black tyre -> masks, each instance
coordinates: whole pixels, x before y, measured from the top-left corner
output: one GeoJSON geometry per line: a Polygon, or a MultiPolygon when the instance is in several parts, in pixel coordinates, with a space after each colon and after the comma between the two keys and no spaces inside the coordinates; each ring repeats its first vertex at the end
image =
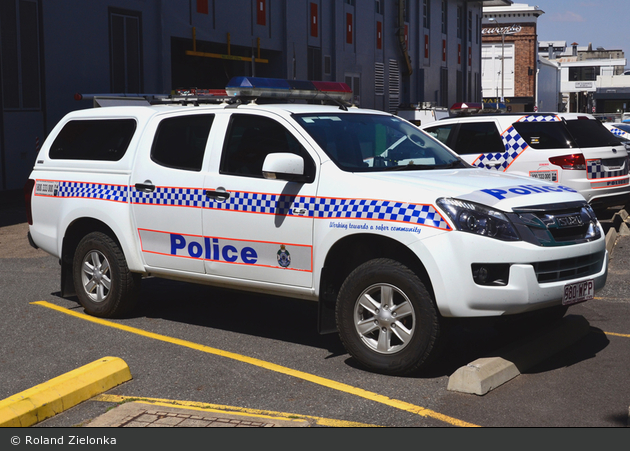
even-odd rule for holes
{"type": "Polygon", "coordinates": [[[341,339],[348,352],[363,366],[370,370],[382,373],[401,375],[416,371],[431,360],[440,334],[440,318],[432,299],[418,276],[407,267],[393,260],[387,259],[373,259],[359,266],[347,277],[339,292],[336,311],[337,325],[341,339]]]}
{"type": "Polygon", "coordinates": [[[123,253],[117,243],[109,236],[100,232],[92,232],[84,237],[79,243],[74,254],[73,267],[73,276],[75,288],[79,300],[87,313],[94,316],[108,318],[120,317],[129,312],[135,307],[138,298],[141,276],[130,272],[123,253]]]}

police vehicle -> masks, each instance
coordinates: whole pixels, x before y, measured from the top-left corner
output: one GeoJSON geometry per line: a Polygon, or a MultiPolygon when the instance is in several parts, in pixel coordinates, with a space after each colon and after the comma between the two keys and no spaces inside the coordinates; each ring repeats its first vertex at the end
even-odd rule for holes
{"type": "Polygon", "coordinates": [[[158,100],[159,105],[92,108],[71,112],[56,125],[41,148],[25,190],[29,215],[29,240],[36,246],[60,259],[62,296],[76,295],[87,313],[101,317],[120,317],[133,309],[143,276],[153,276],[309,300],[319,303],[319,332],[338,332],[349,353],[367,369],[390,374],[411,373],[434,359],[448,318],[494,317],[532,311],[560,318],[571,304],[590,300],[605,283],[607,272],[606,239],[591,207],[577,190],[567,185],[474,168],[447,147],[396,115],[347,106],[352,92],[343,84],[239,77],[231,81],[221,104],[203,104],[199,96],[186,98],[185,104],[158,100]],[[294,102],[293,98],[310,99],[310,104],[294,102]],[[335,105],[313,104],[321,101],[335,100],[335,105]]]}
{"type": "MultiPolygon", "coordinates": [[[[577,113],[467,114],[467,108],[460,108],[452,112],[453,117],[420,127],[447,145],[472,165],[494,172],[505,172],[523,175],[568,186],[576,190],[586,198],[594,209],[601,210],[611,206],[624,205],[630,200],[630,176],[626,147],[591,115],[577,113]]],[[[483,109],[475,113],[483,113],[483,109]]]]}

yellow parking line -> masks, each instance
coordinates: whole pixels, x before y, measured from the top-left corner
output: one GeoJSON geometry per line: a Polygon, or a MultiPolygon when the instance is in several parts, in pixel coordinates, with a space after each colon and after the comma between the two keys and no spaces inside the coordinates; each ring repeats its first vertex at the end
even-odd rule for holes
{"type": "Polygon", "coordinates": [[[624,334],[609,332],[604,332],[604,334],[608,335],[617,336],[621,337],[630,338],[630,334],[624,334]]]}
{"type": "Polygon", "coordinates": [[[45,307],[85,320],[132,333],[157,340],[228,358],[308,381],[323,386],[347,393],[418,415],[435,419],[455,426],[468,427],[479,427],[477,425],[444,415],[426,408],[402,401],[389,398],[385,396],[332,380],[296,370],[261,360],[176,338],[154,333],[79,313],[44,301],[39,301],[31,303],[45,307]]]}
{"type": "Polygon", "coordinates": [[[363,423],[331,419],[320,417],[290,413],[262,410],[190,401],[171,400],[169,399],[123,396],[119,395],[101,394],[93,398],[93,401],[118,403],[129,402],[136,402],[146,404],[171,407],[208,412],[230,413],[235,414],[253,416],[264,418],[275,419],[279,418],[291,420],[299,420],[304,419],[313,420],[319,425],[333,427],[380,427],[374,425],[363,423]]]}

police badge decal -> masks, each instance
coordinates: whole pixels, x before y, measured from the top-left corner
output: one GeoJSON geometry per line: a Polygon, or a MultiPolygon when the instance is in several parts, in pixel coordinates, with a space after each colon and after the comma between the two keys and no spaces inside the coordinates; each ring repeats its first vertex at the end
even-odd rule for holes
{"type": "Polygon", "coordinates": [[[286,249],[285,245],[281,245],[280,250],[278,250],[277,255],[277,259],[278,263],[281,267],[286,268],[291,265],[291,258],[290,254],[286,249]]]}

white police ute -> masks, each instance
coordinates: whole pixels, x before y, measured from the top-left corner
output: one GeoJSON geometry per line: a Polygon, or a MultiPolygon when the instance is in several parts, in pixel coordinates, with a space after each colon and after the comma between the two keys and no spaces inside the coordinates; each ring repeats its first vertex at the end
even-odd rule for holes
{"type": "Polygon", "coordinates": [[[392,374],[408,374],[433,361],[448,318],[492,317],[536,311],[561,317],[570,305],[589,300],[606,283],[607,253],[602,229],[585,198],[569,186],[474,168],[447,147],[399,117],[379,111],[363,110],[347,105],[351,93],[346,84],[238,77],[230,82],[220,103],[205,103],[201,95],[158,100],[147,106],[115,106],[70,112],[54,128],[42,146],[25,190],[28,204],[30,243],[60,259],[62,296],[76,295],[87,313],[101,317],[121,317],[134,308],[142,278],[149,275],[319,302],[319,332],[338,332],[349,353],[368,370],[392,374]],[[278,103],[293,98],[335,101],[336,105],[278,103]]]}

